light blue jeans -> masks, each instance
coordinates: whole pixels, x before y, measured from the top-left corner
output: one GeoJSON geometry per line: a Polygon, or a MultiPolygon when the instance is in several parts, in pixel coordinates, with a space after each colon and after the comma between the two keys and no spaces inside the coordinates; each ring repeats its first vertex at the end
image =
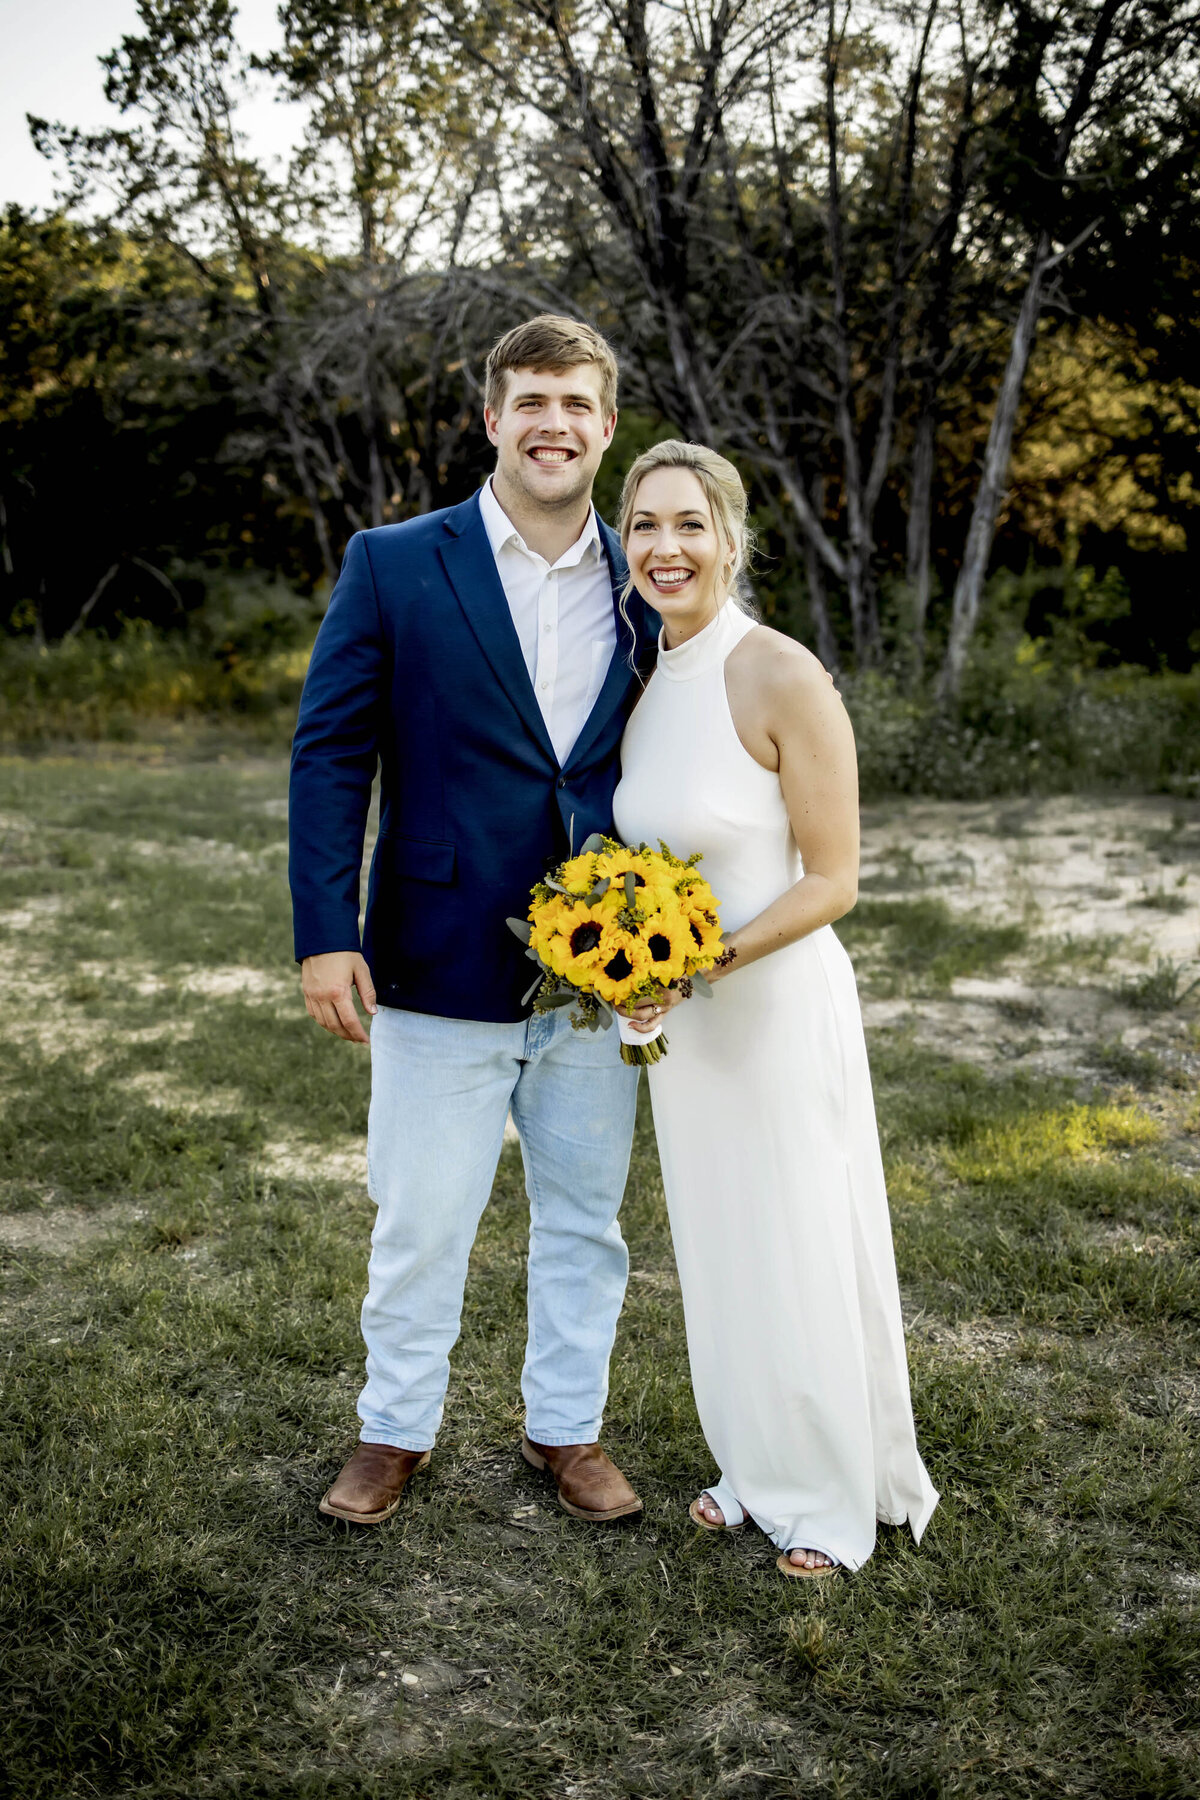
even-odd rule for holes
{"type": "Polygon", "coordinates": [[[527,1433],[535,1442],[551,1445],[595,1442],[600,1435],[612,1345],[626,1285],[629,1258],[616,1220],[628,1172],[639,1072],[621,1063],[617,1033],[573,1031],[565,1009],[512,1024],[464,1021],[380,1007],[371,1025],[372,1086],[368,1130],[368,1181],[377,1208],[362,1321],[367,1379],[358,1401],[362,1440],[421,1452],[433,1446],[442,1415],[452,1348],[458,1336],[469,1255],[494,1178],[510,1107],[521,1141],[530,1211],[527,1345],[522,1377],[527,1433]]]}

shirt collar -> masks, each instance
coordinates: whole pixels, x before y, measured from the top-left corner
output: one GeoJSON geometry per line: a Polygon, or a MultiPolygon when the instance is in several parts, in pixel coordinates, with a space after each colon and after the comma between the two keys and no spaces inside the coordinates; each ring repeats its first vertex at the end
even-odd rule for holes
{"type": "MultiPolygon", "coordinates": [[[[498,556],[501,549],[511,546],[528,556],[534,555],[494,495],[490,475],[480,491],[480,510],[493,555],[498,556]]],[[[602,549],[595,507],[589,504],[588,517],[580,536],[554,567],[574,566],[590,553],[598,554],[602,549]]]]}

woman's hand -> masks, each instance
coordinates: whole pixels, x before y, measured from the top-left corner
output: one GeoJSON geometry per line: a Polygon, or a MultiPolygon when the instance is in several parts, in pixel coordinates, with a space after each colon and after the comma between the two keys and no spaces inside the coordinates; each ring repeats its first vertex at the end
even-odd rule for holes
{"type": "Polygon", "coordinates": [[[666,989],[660,988],[650,995],[640,997],[634,1007],[617,1006],[616,1011],[642,1033],[649,1033],[662,1023],[666,1013],[682,1002],[685,997],[676,987],[666,989]]]}

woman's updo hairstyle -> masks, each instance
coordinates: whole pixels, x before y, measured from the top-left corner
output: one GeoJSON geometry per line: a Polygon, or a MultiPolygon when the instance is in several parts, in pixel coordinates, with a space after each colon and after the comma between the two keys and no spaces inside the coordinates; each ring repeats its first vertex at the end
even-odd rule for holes
{"type": "MultiPolygon", "coordinates": [[[[755,548],[755,537],[747,521],[747,496],[741,477],[732,463],[709,447],[676,439],[660,442],[642,453],[629,468],[623,484],[618,521],[619,536],[623,547],[629,542],[638,489],[646,476],[661,468],[682,468],[694,473],[706,497],[719,539],[733,545],[733,561],[726,565],[721,597],[731,596],[742,609],[757,617],[752,601],[741,593],[741,579],[750,567],[755,548]]],[[[622,613],[634,586],[628,580],[621,600],[622,613]]]]}

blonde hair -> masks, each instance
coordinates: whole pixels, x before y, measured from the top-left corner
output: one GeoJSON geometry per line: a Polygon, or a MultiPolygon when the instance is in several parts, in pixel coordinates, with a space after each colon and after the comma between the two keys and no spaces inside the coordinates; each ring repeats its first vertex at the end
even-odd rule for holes
{"type": "Polygon", "coordinates": [[[502,411],[509,372],[522,368],[561,375],[574,366],[592,365],[599,373],[601,412],[606,419],[617,409],[618,364],[609,343],[596,331],[585,323],[560,315],[542,314],[508,331],[491,347],[485,367],[485,406],[494,413],[502,411]]]}
{"type": "MultiPolygon", "coordinates": [[[[757,617],[753,603],[739,591],[741,581],[751,565],[757,541],[747,519],[748,503],[744,485],[735,465],[709,447],[672,438],[650,447],[635,460],[624,478],[619,509],[618,532],[623,549],[628,544],[638,489],[647,475],[661,468],[684,468],[695,475],[706,497],[718,536],[733,547],[732,561],[725,564],[722,598],[731,598],[743,610],[757,617]]],[[[626,607],[635,585],[629,575],[620,598],[620,611],[627,625],[633,630],[626,607]]]]}

